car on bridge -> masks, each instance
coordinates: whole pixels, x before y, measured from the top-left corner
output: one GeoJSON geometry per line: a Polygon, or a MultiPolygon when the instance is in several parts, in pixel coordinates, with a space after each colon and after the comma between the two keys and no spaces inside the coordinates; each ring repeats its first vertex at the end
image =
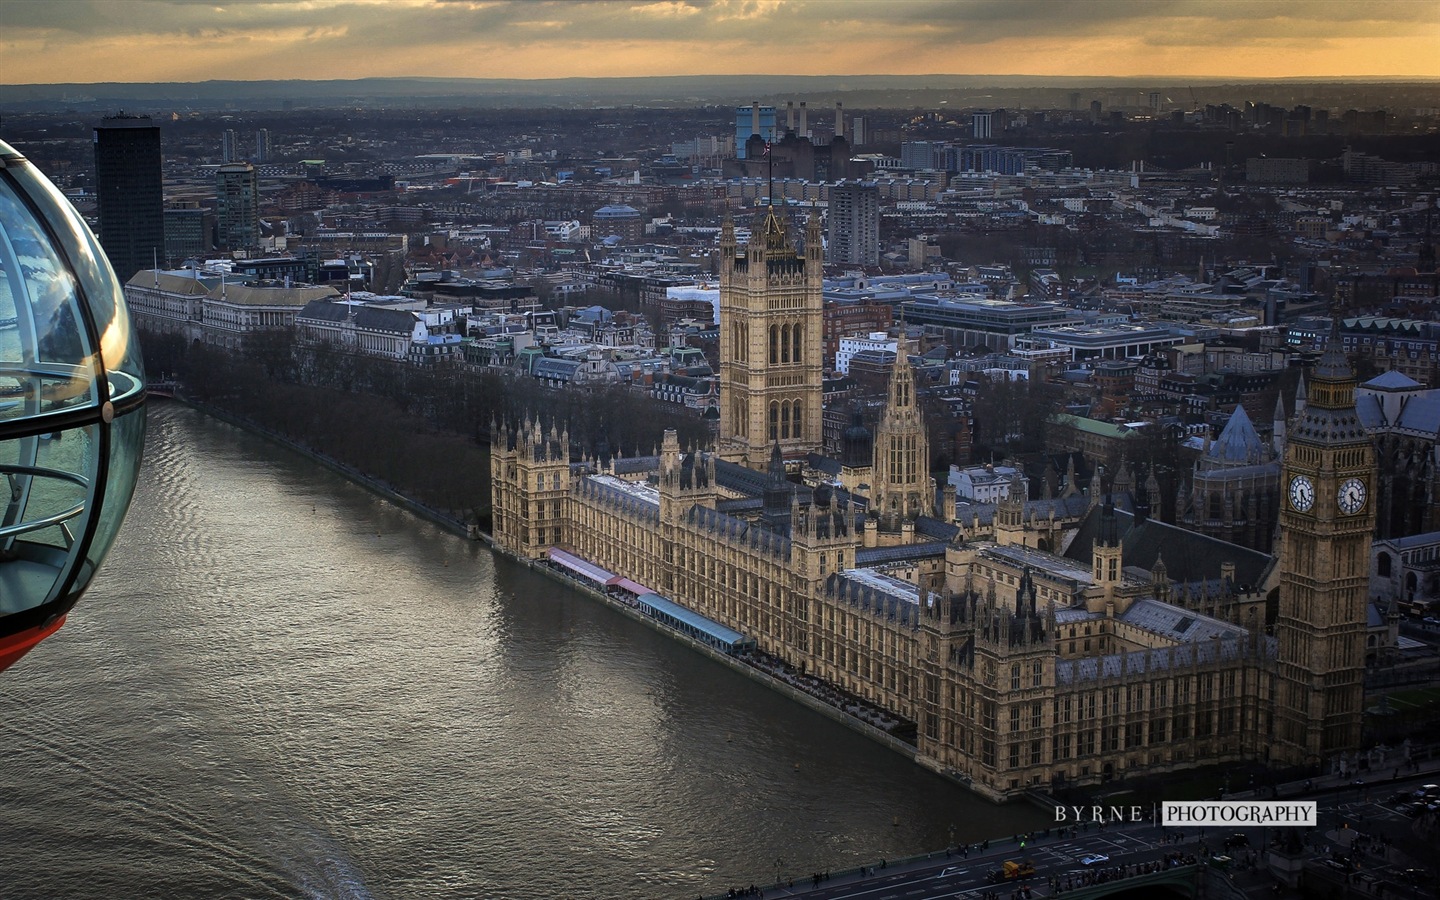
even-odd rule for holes
{"type": "Polygon", "coordinates": [[[1036,870],[1033,861],[1027,860],[1023,862],[1011,861],[1004,862],[1002,868],[991,872],[988,877],[991,883],[998,883],[1017,880],[1023,878],[1027,878],[1036,874],[1036,870]]]}
{"type": "Polygon", "coordinates": [[[1110,861],[1108,855],[1102,854],[1088,854],[1081,857],[1079,861],[1083,866],[1092,866],[1110,861]]]}

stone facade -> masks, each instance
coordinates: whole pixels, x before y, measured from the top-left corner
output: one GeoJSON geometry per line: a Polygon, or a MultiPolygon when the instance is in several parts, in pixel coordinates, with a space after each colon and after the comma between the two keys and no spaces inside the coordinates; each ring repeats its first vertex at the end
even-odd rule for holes
{"type": "Polygon", "coordinates": [[[720,239],[720,452],[724,457],[754,468],[763,468],[776,442],[789,460],[821,450],[823,405],[822,244],[817,217],[808,224],[804,252],[795,251],[784,220],[772,211],[757,226],[743,256],[738,256],[733,225],[727,218],[720,239]]]}
{"type": "MultiPolygon", "coordinates": [[[[570,461],[564,434],[532,424],[496,429],[492,455],[495,542],[504,551],[532,559],[556,547],[630,579],[754,641],[758,650],[914,725],[917,762],[959,777],[984,796],[1001,801],[1036,786],[1085,785],[1215,763],[1254,761],[1320,766],[1358,748],[1365,628],[1365,553],[1373,508],[1348,480],[1372,484],[1374,460],[1354,410],[1354,383],[1329,353],[1315,372],[1313,404],[1298,417],[1285,453],[1283,484],[1306,477],[1319,498],[1303,510],[1287,502],[1281,558],[1187,531],[1149,517],[1150,484],[1136,493],[1127,511],[1110,498],[1129,495],[1129,476],[1104,489],[1096,473],[1087,499],[1070,488],[1065,497],[1030,502],[1019,487],[985,522],[973,511],[969,527],[955,524],[955,492],[947,490],[940,519],[931,515],[935,492],[922,465],[915,485],[895,481],[924,424],[906,412],[908,364],[901,353],[891,377],[891,412],[874,439],[869,501],[822,479],[805,486],[786,481],[782,436],[722,429],[720,451],[683,450],[669,431],[657,458],[570,461]],[[1278,594],[1277,637],[1268,636],[1265,610],[1278,594]],[[767,439],[769,464],[751,458],[767,439]],[[923,482],[928,501],[908,501],[923,482]]],[[[738,383],[741,396],[763,397],[763,381],[738,383]]],[[[845,470],[810,454],[806,471],[845,470]]],[[[768,309],[760,293],[746,303],[768,309]]]]}
{"type": "Polygon", "coordinates": [[[1359,747],[1363,710],[1371,542],[1375,527],[1376,454],[1356,408],[1356,379],[1333,330],[1326,350],[1314,369],[1305,409],[1298,414],[1286,440],[1282,482],[1286,495],[1281,512],[1280,594],[1276,635],[1279,645],[1279,688],[1276,745],[1281,758],[1293,764],[1315,766],[1336,755],[1359,747]]]}

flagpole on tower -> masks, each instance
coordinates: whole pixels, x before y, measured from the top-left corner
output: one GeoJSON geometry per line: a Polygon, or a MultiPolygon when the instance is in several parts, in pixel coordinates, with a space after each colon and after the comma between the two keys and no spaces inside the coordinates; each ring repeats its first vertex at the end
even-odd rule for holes
{"type": "Polygon", "coordinates": [[[767,159],[768,165],[768,179],[769,183],[768,190],[769,203],[772,213],[774,204],[773,185],[773,156],[771,152],[771,143],[766,140],[764,153],[767,159]]]}

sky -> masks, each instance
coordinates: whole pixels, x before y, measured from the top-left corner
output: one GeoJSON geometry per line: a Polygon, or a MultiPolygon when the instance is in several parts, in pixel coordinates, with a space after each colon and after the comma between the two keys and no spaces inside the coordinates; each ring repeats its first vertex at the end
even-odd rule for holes
{"type": "Polygon", "coordinates": [[[520,78],[732,74],[802,75],[941,74],[1224,77],[1242,80],[1278,77],[1440,77],[1440,3],[1435,0],[296,0],[225,2],[190,0],[0,0],[0,84],[355,78],[386,76],[520,78]]]}

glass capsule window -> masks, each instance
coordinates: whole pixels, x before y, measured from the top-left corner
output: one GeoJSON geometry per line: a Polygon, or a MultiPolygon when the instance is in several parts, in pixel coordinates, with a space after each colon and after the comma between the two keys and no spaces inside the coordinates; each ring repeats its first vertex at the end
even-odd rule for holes
{"type": "Polygon", "coordinates": [[[0,142],[0,669],[13,660],[16,639],[53,629],[85,590],[117,533],[135,485],[144,434],[144,380],[138,348],[124,306],[122,289],[92,234],[62,194],[14,150],[0,142]]]}

